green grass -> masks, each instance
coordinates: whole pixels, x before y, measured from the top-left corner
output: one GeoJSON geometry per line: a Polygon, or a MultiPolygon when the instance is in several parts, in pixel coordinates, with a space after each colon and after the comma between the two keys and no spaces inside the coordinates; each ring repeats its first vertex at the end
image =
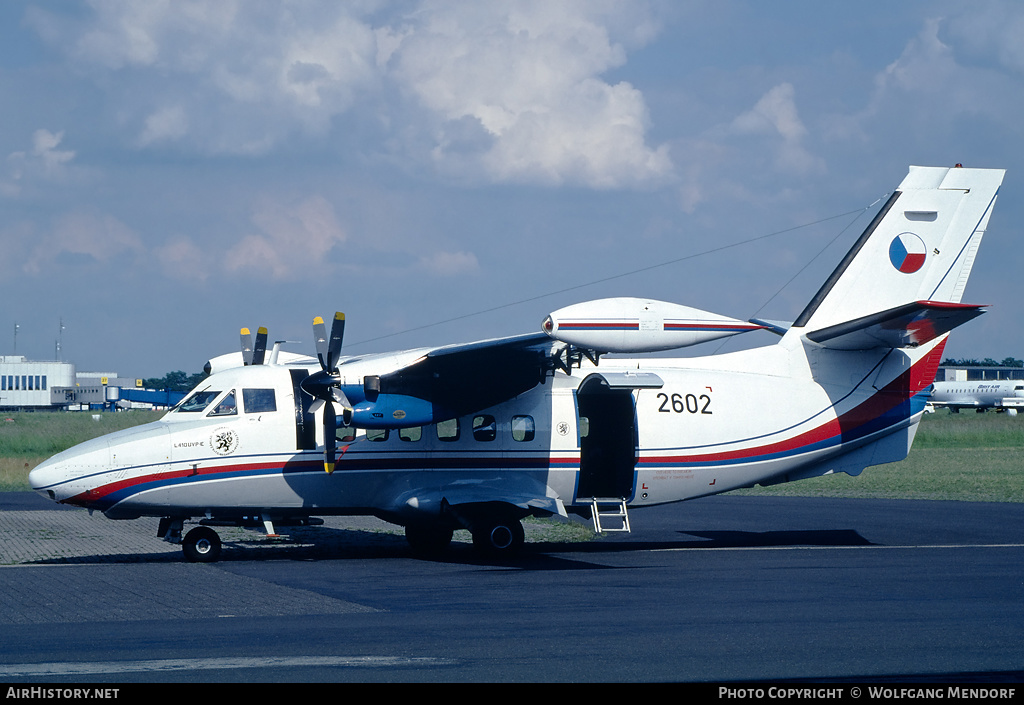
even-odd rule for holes
{"type": "MultiPolygon", "coordinates": [[[[901,462],[867,468],[860,476],[852,477],[842,473],[764,488],[737,490],[736,494],[767,495],[932,499],[974,501],[1024,502],[1024,414],[1013,418],[1003,414],[951,413],[941,411],[925,416],[908,458],[901,462]]],[[[90,438],[157,419],[163,412],[132,411],[113,414],[105,413],[95,422],[91,413],[32,413],[0,415],[0,491],[28,490],[27,476],[30,469],[49,456],[90,438]]]]}
{"type": "Polygon", "coordinates": [[[27,478],[29,470],[47,458],[72,446],[95,437],[159,419],[165,412],[154,412],[135,410],[117,413],[83,412],[49,412],[0,414],[0,491],[30,490],[27,478]],[[93,420],[94,413],[100,416],[99,420],[93,420]]]}

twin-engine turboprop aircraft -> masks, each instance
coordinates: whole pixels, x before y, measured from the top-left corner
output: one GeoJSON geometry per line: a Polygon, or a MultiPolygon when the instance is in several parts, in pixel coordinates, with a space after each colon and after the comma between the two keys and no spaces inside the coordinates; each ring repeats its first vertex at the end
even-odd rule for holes
{"type": "Polygon", "coordinates": [[[960,301],[1002,179],[1002,170],[913,167],[821,289],[792,324],[738,321],[683,306],[643,299],[610,299],[579,304],[551,313],[537,333],[452,346],[350,357],[341,355],[345,316],[315,321],[317,358],[284,353],[275,344],[267,358],[267,332],[243,333],[243,351],[211,360],[209,377],[161,420],[81,444],[39,465],[29,476],[34,489],[55,501],[101,511],[110,519],[159,518],[159,536],[182,543],[187,560],[215,561],[222,547],[215,526],[263,526],[270,535],[283,526],[318,523],[321,515],[373,515],[404,527],[411,546],[422,551],[445,548],[456,529],[468,528],[478,548],[496,554],[518,550],[524,540],[521,518],[573,514],[592,517],[596,530],[629,530],[628,510],[709,495],[751,485],[779,483],[841,471],[855,476],[868,466],[902,460],[909,451],[949,331],[983,312],[960,301]],[[718,355],[689,358],[603,358],[604,353],[637,353],[674,348],[762,328],[781,336],[776,345],[718,355]]]}

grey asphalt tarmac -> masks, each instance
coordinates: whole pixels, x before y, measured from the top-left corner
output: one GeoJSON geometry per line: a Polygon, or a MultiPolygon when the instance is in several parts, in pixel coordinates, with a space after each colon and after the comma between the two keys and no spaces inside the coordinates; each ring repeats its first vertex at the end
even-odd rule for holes
{"type": "MultiPolygon", "coordinates": [[[[413,558],[397,528],[369,518],[325,518],[326,525],[276,542],[250,532],[225,532],[224,559],[213,565],[185,564],[178,549],[155,538],[155,519],[120,522],[57,507],[27,492],[0,495],[0,683],[306,682],[649,682],[732,683],[794,680],[892,682],[1021,682],[1024,678],[1024,504],[720,496],[631,513],[631,534],[611,534],[581,543],[532,541],[514,562],[496,563],[478,560],[465,537],[441,560],[413,558]]],[[[545,527],[529,528],[533,540],[547,536],[545,527]]]]}

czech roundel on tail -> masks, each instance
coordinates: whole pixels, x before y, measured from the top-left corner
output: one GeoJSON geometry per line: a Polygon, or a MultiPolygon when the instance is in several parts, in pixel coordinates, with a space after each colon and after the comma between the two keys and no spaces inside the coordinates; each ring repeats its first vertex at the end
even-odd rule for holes
{"type": "Polygon", "coordinates": [[[481,552],[512,554],[524,544],[523,517],[577,514],[593,519],[596,531],[628,530],[633,509],[700,497],[756,484],[773,484],[838,472],[858,475],[865,467],[902,460],[908,454],[950,330],[982,314],[984,307],[961,300],[1004,175],[1003,170],[914,167],[793,323],[739,320],[676,304],[639,298],[606,299],[578,304],[550,313],[537,333],[455,345],[351,357],[343,354],[344,315],[314,320],[317,356],[298,355],[267,344],[267,330],[242,331],[242,351],[211,359],[207,378],[161,420],[80,444],[40,464],[30,474],[31,487],[54,501],[101,512],[111,519],[156,518],[160,537],[182,545],[187,560],[212,562],[221,554],[218,526],[247,526],[275,533],[290,526],[316,524],[326,515],[372,515],[404,527],[411,547],[424,553],[444,550],[456,529],[468,529],[481,552]],[[605,353],[639,355],[763,329],[780,336],[774,345],[703,357],[605,357],[605,353]]]}

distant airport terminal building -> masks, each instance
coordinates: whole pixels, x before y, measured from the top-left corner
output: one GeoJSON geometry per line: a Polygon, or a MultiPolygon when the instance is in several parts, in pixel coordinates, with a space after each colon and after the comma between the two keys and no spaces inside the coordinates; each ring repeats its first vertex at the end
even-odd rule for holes
{"type": "Polygon", "coordinates": [[[0,356],[0,410],[66,410],[156,408],[171,406],[182,398],[182,394],[142,389],[142,380],[134,378],[121,378],[115,373],[93,372],[77,372],[73,363],[54,361],[30,361],[22,356],[0,356]]]}

